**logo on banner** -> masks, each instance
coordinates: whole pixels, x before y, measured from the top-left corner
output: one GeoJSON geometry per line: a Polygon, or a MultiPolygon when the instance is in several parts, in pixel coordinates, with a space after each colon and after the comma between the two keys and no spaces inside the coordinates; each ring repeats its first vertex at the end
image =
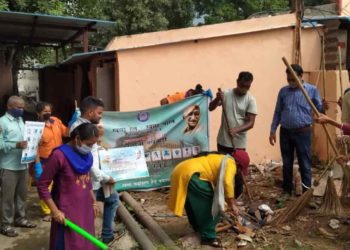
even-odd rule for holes
{"type": "Polygon", "coordinates": [[[148,120],[149,118],[149,113],[147,112],[139,112],[137,116],[137,119],[142,122],[144,122],[148,120]]]}

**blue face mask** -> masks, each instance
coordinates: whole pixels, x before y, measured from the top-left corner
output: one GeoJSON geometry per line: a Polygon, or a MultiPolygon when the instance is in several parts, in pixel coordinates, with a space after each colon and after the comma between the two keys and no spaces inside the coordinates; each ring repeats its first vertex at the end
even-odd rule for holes
{"type": "Polygon", "coordinates": [[[8,113],[12,115],[13,117],[18,118],[23,116],[23,109],[11,108],[13,109],[9,109],[8,112],[8,113]]]}
{"type": "Polygon", "coordinates": [[[84,155],[89,154],[92,150],[92,148],[84,144],[81,145],[83,146],[76,145],[76,148],[78,152],[84,155]]]}

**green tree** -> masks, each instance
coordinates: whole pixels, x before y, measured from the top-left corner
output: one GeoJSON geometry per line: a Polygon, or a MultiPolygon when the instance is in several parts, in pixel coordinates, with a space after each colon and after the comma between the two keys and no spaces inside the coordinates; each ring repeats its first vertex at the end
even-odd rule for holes
{"type": "Polygon", "coordinates": [[[209,24],[245,19],[251,15],[258,12],[279,10],[288,8],[289,0],[251,0],[247,1],[243,0],[194,0],[195,6],[197,13],[197,17],[204,17],[205,24],[209,24]]]}
{"type": "MultiPolygon", "coordinates": [[[[100,18],[117,22],[116,23],[115,27],[111,29],[102,31],[101,33],[93,35],[92,42],[96,44],[100,48],[105,46],[112,37],[119,35],[127,35],[164,30],[187,27],[192,25],[192,22],[195,16],[194,4],[192,0],[102,0],[100,1],[95,1],[100,9],[99,14],[100,18]]],[[[96,13],[85,11],[83,11],[85,17],[91,17],[96,13]]],[[[82,12],[78,11],[77,16],[81,16],[82,12]]],[[[92,0],[91,0],[89,4],[94,5],[92,0]]],[[[77,10],[82,8],[73,8],[77,10]]]]}

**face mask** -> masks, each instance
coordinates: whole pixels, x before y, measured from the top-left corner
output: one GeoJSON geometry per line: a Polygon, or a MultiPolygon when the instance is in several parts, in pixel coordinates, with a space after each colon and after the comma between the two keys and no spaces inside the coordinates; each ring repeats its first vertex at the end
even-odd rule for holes
{"type": "Polygon", "coordinates": [[[17,118],[22,117],[23,113],[23,109],[11,108],[13,109],[9,109],[8,112],[10,114],[14,117],[17,118]]]}
{"type": "Polygon", "coordinates": [[[46,121],[50,119],[51,115],[51,113],[46,113],[44,114],[43,115],[43,119],[46,121]]]}
{"type": "Polygon", "coordinates": [[[90,153],[92,150],[92,148],[84,144],[81,145],[83,146],[76,145],[76,148],[78,152],[85,155],[90,153]]]}

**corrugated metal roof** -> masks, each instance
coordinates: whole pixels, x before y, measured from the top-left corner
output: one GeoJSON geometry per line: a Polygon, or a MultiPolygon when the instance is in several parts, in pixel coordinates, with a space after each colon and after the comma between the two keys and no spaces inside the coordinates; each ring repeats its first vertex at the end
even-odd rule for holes
{"type": "Polygon", "coordinates": [[[82,53],[78,53],[74,54],[65,60],[61,63],[59,64],[64,65],[78,63],[83,61],[87,61],[92,59],[93,58],[99,57],[102,56],[115,55],[116,51],[109,51],[101,50],[99,51],[88,52],[82,53]]]}
{"type": "Polygon", "coordinates": [[[100,29],[113,26],[114,22],[100,20],[81,18],[62,16],[57,16],[35,13],[12,12],[8,11],[0,11],[0,43],[28,44],[32,45],[53,44],[58,44],[75,42],[80,41],[84,31],[94,32],[100,29]]]}
{"type": "Polygon", "coordinates": [[[336,16],[330,15],[332,16],[316,16],[309,18],[304,18],[303,22],[321,22],[333,20],[339,20],[345,23],[350,24],[350,17],[346,16],[336,16]]]}

